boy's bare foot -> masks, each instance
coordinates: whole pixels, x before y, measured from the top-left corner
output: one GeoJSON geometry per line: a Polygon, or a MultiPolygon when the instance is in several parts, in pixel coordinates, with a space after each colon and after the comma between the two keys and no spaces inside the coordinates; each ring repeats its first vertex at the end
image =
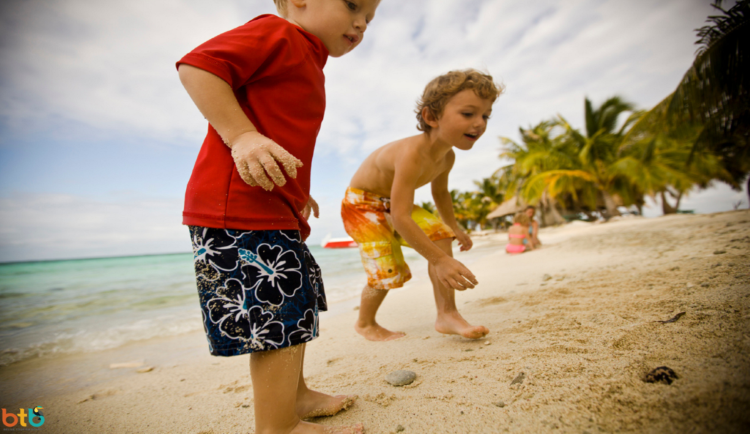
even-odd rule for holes
{"type": "Polygon", "coordinates": [[[359,423],[352,426],[325,426],[302,421],[300,421],[289,434],[364,434],[365,432],[363,424],[359,423]]]}
{"type": "Polygon", "coordinates": [[[370,341],[388,341],[400,338],[406,335],[402,332],[392,332],[375,323],[376,324],[363,327],[359,326],[359,324],[354,324],[355,331],[370,341]]]}
{"type": "Polygon", "coordinates": [[[438,316],[435,324],[435,328],[439,333],[448,334],[457,334],[469,339],[477,339],[483,337],[489,333],[489,330],[483,326],[472,326],[457,312],[453,313],[445,313],[438,316]]]}
{"type": "Polygon", "coordinates": [[[305,393],[297,396],[296,411],[300,419],[306,419],[316,417],[332,416],[343,410],[347,410],[358,399],[357,395],[343,395],[333,396],[307,389],[305,393]]]}

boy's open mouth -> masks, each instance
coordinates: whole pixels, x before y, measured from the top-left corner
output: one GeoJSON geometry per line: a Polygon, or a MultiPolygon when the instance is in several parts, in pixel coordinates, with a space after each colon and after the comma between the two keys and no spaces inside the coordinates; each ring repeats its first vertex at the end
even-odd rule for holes
{"type": "Polygon", "coordinates": [[[474,140],[478,139],[479,135],[477,134],[472,134],[466,133],[465,136],[466,137],[472,140],[474,140]]]}
{"type": "Polygon", "coordinates": [[[344,38],[347,39],[350,43],[352,45],[357,44],[355,43],[359,40],[358,36],[354,35],[344,35],[344,38]]]}

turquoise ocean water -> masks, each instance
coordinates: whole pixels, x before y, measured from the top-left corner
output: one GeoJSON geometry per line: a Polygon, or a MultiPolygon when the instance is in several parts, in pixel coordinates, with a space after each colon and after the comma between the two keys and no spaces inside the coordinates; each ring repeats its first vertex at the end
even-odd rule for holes
{"type": "MultiPolygon", "coordinates": [[[[32,358],[105,350],[156,337],[168,337],[202,330],[201,317],[195,283],[192,253],[178,254],[0,264],[0,366],[32,358]]],[[[318,246],[308,246],[322,270],[329,306],[358,297],[366,281],[357,249],[324,249],[318,246]]],[[[413,250],[405,247],[404,254],[416,281],[427,277],[427,262],[413,250]]],[[[471,252],[457,253],[457,259],[468,265],[489,252],[497,250],[497,246],[486,242],[476,242],[471,252]]]]}
{"type": "MultiPolygon", "coordinates": [[[[81,352],[89,352],[115,348],[134,341],[182,334],[202,329],[193,268],[193,254],[180,254],[0,264],[0,366],[31,358],[81,352]]],[[[311,251],[322,268],[327,297],[330,304],[357,297],[366,280],[357,249],[323,249],[318,246],[310,246],[311,251]]],[[[422,259],[408,248],[406,254],[411,264],[422,259]]]]}

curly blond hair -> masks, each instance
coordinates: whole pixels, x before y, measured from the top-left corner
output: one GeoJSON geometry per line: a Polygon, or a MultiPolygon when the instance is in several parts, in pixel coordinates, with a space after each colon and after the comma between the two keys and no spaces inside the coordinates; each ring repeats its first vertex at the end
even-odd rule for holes
{"type": "Polygon", "coordinates": [[[525,212],[526,211],[522,211],[515,214],[514,219],[514,223],[517,223],[523,226],[529,226],[531,222],[530,218],[529,217],[525,212]]]}
{"type": "Polygon", "coordinates": [[[282,17],[286,17],[287,13],[287,0],[273,0],[274,3],[278,12],[282,17]]]}
{"type": "Polygon", "coordinates": [[[423,109],[427,108],[431,115],[436,119],[440,118],[447,103],[455,94],[467,89],[472,89],[481,98],[487,99],[494,103],[498,96],[504,92],[504,86],[494,82],[492,76],[473,69],[451,71],[432,80],[426,87],[421,98],[417,103],[416,112],[418,122],[417,129],[424,132],[428,132],[432,129],[426,122],[422,115],[423,109]]]}

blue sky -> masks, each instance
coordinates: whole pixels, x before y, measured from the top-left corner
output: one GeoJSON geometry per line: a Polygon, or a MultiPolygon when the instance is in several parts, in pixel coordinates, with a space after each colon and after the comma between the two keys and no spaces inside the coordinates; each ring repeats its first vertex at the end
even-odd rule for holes
{"type": "MultiPolygon", "coordinates": [[[[180,225],[184,189],[207,126],[180,85],[173,63],[204,40],[265,13],[275,13],[272,0],[206,2],[194,0],[129,1],[39,0],[4,0],[0,5],[0,261],[190,251],[187,229],[180,225]]],[[[313,244],[328,234],[344,236],[338,206],[347,183],[360,162],[374,149],[393,140],[416,133],[413,104],[430,78],[449,70],[470,67],[486,69],[507,86],[507,93],[497,101],[488,131],[471,152],[459,153],[450,188],[473,189],[472,180],[488,176],[500,166],[498,136],[517,137],[518,127],[531,125],[560,113],[577,126],[583,126],[583,98],[588,95],[596,104],[615,93],[647,109],[671,92],[694,58],[694,32],[711,12],[708,0],[609,0],[539,0],[532,2],[489,0],[384,0],[362,43],[351,55],[330,60],[326,67],[328,107],[313,161],[312,195],[322,204],[322,219],[313,222],[313,244]]],[[[682,208],[708,212],[730,209],[733,202],[747,197],[722,186],[689,196],[682,208]]],[[[430,200],[428,189],[420,189],[416,200],[430,200]]],[[[646,215],[659,215],[658,207],[651,207],[646,215]]]]}

